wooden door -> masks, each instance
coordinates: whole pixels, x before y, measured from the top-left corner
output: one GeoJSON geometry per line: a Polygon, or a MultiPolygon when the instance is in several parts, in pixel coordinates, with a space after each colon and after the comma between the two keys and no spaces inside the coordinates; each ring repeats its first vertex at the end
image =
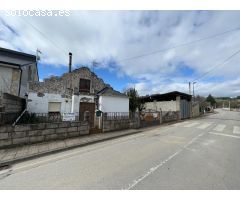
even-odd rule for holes
{"type": "Polygon", "coordinates": [[[79,115],[81,120],[85,120],[89,122],[91,128],[95,127],[94,126],[94,122],[95,110],[95,103],[84,102],[80,102],[80,104],[79,115]]]}

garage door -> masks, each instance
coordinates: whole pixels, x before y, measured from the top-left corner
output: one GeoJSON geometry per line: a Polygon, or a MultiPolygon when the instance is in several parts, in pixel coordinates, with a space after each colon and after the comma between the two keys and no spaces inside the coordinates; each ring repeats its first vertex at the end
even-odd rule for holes
{"type": "Polygon", "coordinates": [[[61,102],[49,102],[48,107],[48,112],[60,112],[61,110],[61,102]]]}
{"type": "Polygon", "coordinates": [[[181,100],[180,109],[181,115],[181,119],[191,118],[190,117],[190,102],[186,100],[181,100]]]}

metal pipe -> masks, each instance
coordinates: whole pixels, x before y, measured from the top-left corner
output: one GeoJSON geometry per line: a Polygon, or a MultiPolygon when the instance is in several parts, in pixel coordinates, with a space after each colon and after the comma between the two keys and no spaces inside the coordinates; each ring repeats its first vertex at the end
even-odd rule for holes
{"type": "Polygon", "coordinates": [[[71,73],[72,69],[72,54],[73,53],[69,52],[69,73],[71,73]]]}

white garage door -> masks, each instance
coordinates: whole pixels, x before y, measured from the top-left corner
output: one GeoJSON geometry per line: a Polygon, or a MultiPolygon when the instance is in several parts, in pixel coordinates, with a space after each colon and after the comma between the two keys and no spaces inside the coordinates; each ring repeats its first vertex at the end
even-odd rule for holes
{"type": "Polygon", "coordinates": [[[48,107],[48,111],[51,112],[60,112],[61,110],[61,102],[49,102],[48,107]]]}

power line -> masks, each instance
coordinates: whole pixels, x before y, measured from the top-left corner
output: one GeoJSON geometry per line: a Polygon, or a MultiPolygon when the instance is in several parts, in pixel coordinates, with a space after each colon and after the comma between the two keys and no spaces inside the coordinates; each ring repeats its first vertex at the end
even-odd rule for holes
{"type": "Polygon", "coordinates": [[[238,50],[224,60],[220,63],[214,66],[208,71],[203,74],[199,77],[193,80],[192,82],[196,81],[200,79],[201,79],[212,71],[216,68],[222,66],[230,60],[235,56],[240,53],[240,49],[238,50]]]}
{"type": "Polygon", "coordinates": [[[53,43],[51,44],[57,48],[55,49],[58,49],[62,54],[63,52],[63,54],[65,57],[67,53],[68,55],[68,52],[53,41],[49,39],[46,35],[35,26],[31,23],[24,19],[25,18],[20,17],[20,19],[21,19],[26,23],[36,30],[38,32],[46,39],[50,42],[53,43]]]}
{"type": "Polygon", "coordinates": [[[186,43],[178,44],[174,46],[167,48],[154,51],[153,51],[149,53],[144,54],[132,57],[131,57],[124,59],[119,60],[116,62],[122,62],[135,59],[143,57],[148,56],[159,53],[171,50],[177,48],[186,46],[191,45],[195,43],[210,39],[226,34],[234,31],[240,30],[240,27],[239,27],[229,30],[216,34],[204,37],[205,38],[202,38],[192,41],[186,43]]]}

